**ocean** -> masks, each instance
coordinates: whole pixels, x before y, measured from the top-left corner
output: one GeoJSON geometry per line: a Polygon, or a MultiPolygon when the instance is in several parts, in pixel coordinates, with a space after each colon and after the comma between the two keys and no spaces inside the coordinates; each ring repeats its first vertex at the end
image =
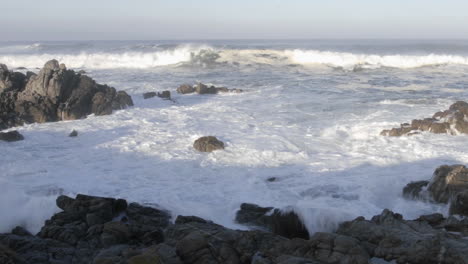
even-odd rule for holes
{"type": "Polygon", "coordinates": [[[402,196],[402,188],[411,181],[429,179],[436,168],[444,164],[468,164],[467,135],[422,134],[395,138],[381,136],[380,131],[447,109],[455,101],[468,99],[468,40],[215,40],[209,41],[94,41],[40,42],[0,42],[0,62],[17,71],[38,71],[49,59],[56,59],[77,71],[83,70],[96,81],[125,91],[132,96],[135,106],[107,116],[93,116],[80,120],[26,125],[16,128],[26,140],[13,143],[0,143],[0,232],[9,232],[14,226],[21,225],[34,232],[38,231],[46,219],[59,210],[55,205],[55,199],[59,194],[73,195],[80,193],[121,198],[169,210],[174,215],[196,215],[231,228],[247,228],[234,222],[236,211],[243,202],[293,210],[299,214],[310,231],[332,231],[340,222],[360,216],[370,217],[388,208],[410,219],[433,212],[447,213],[447,206],[406,200],[402,196]],[[198,82],[239,89],[245,92],[212,95],[176,94],[177,87],[184,83],[193,84],[198,82]],[[195,139],[211,134],[225,142],[226,150],[200,154],[191,147],[195,139]],[[144,92],[171,90],[173,101],[154,98],[143,100],[144,92]],[[74,129],[80,133],[76,139],[67,135],[74,129]]]}

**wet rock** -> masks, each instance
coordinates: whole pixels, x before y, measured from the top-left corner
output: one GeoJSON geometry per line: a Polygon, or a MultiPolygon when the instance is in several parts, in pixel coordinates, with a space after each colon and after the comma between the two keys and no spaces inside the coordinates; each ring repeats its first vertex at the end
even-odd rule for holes
{"type": "Polygon", "coordinates": [[[236,220],[238,223],[251,225],[263,228],[264,230],[268,230],[278,235],[290,238],[298,238],[309,239],[309,232],[297,214],[291,210],[283,211],[269,207],[261,207],[257,205],[245,203],[241,205],[240,209],[236,214],[236,220]]]}
{"type": "Polygon", "coordinates": [[[20,226],[16,226],[11,232],[12,234],[20,236],[32,236],[32,234],[28,231],[27,230],[20,226]]]}
{"type": "Polygon", "coordinates": [[[426,222],[405,220],[399,215],[385,209],[380,215],[374,217],[370,220],[366,220],[362,217],[342,223],[336,233],[355,238],[362,242],[371,257],[383,258],[388,261],[394,260],[398,263],[465,263],[468,258],[468,252],[462,248],[468,247],[468,241],[458,238],[447,232],[434,229],[426,222]]]}
{"type": "Polygon", "coordinates": [[[158,94],[155,92],[146,92],[148,93],[144,93],[143,96],[144,99],[148,99],[156,96],[158,94]]]}
{"type": "Polygon", "coordinates": [[[426,131],[438,134],[450,134],[454,135],[460,133],[468,134],[468,103],[462,101],[458,101],[450,106],[449,109],[444,111],[435,113],[432,117],[419,120],[413,120],[410,125],[406,123],[401,125],[400,127],[382,131],[380,135],[391,136],[399,136],[415,134],[419,131],[426,131]]]}
{"type": "Polygon", "coordinates": [[[69,135],[69,137],[77,137],[78,136],[78,132],[75,130],[73,130],[69,135]]]}
{"type": "Polygon", "coordinates": [[[468,170],[465,166],[461,165],[454,165],[450,166],[444,165],[436,169],[430,183],[428,187],[428,191],[433,199],[437,202],[442,203],[446,203],[459,192],[463,191],[468,189],[468,170]]]}
{"type": "Polygon", "coordinates": [[[10,142],[19,141],[24,140],[24,137],[17,131],[12,131],[8,132],[0,132],[0,140],[10,142]]]}
{"type": "Polygon", "coordinates": [[[208,86],[202,83],[197,83],[199,84],[195,85],[195,92],[199,94],[215,94],[219,91],[213,86],[208,86]]]}
{"type": "Polygon", "coordinates": [[[164,99],[171,99],[171,96],[170,91],[165,90],[167,91],[162,91],[160,94],[158,91],[157,96],[164,99]]]}
{"type": "Polygon", "coordinates": [[[412,199],[422,198],[422,194],[423,188],[427,186],[429,183],[429,181],[416,181],[418,182],[413,182],[409,183],[404,187],[403,191],[403,195],[405,198],[412,199]]]}
{"type": "Polygon", "coordinates": [[[186,84],[184,84],[180,86],[177,89],[177,93],[183,94],[187,94],[195,92],[195,88],[193,86],[186,84]]]}
{"type": "Polygon", "coordinates": [[[453,197],[450,202],[449,214],[454,215],[452,214],[468,216],[468,190],[463,190],[465,191],[459,192],[455,195],[453,197]]]}
{"type": "Polygon", "coordinates": [[[98,84],[88,76],[75,73],[73,70],[68,70],[64,64],[60,64],[55,60],[51,60],[45,64],[38,74],[30,73],[26,75],[19,73],[13,73],[5,71],[6,67],[1,66],[0,75],[0,84],[3,88],[3,92],[0,92],[0,127],[9,127],[26,123],[41,122],[48,122],[64,120],[71,120],[83,118],[90,114],[102,115],[111,114],[113,110],[123,109],[134,104],[133,103],[130,96],[122,91],[117,92],[114,88],[104,85],[98,84]]]}
{"type": "Polygon", "coordinates": [[[198,139],[194,142],[193,147],[197,150],[201,152],[211,152],[215,150],[225,149],[224,148],[224,143],[213,136],[206,136],[198,139]]]}

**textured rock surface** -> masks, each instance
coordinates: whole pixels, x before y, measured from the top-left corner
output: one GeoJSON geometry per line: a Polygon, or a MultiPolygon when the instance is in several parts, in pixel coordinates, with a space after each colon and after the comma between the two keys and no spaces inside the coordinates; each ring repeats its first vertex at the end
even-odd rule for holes
{"type": "Polygon", "coordinates": [[[406,185],[403,190],[403,197],[410,199],[417,199],[429,202],[450,204],[449,214],[458,214],[468,216],[468,169],[463,165],[442,165],[435,170],[432,179],[429,181],[424,181],[412,182],[406,185]]]}
{"type": "Polygon", "coordinates": [[[213,136],[206,136],[198,139],[194,142],[193,147],[197,150],[201,152],[211,152],[215,150],[225,149],[224,148],[224,143],[213,136]]]}
{"type": "Polygon", "coordinates": [[[420,120],[413,120],[410,124],[406,123],[400,125],[400,127],[382,131],[380,135],[391,136],[397,136],[410,135],[418,132],[419,131],[426,131],[439,134],[454,134],[461,133],[468,134],[468,103],[462,101],[458,101],[450,106],[449,109],[442,112],[435,113],[432,118],[427,118],[420,120]]]}
{"type": "MultiPolygon", "coordinates": [[[[47,221],[39,234],[34,236],[18,226],[9,234],[0,234],[0,263],[70,264],[93,263],[113,263],[128,264],[151,263],[177,264],[190,263],[229,263],[284,264],[288,263],[367,264],[372,257],[403,263],[468,263],[468,241],[461,234],[468,234],[468,220],[461,220],[451,217],[446,219],[440,214],[427,215],[411,221],[405,220],[399,215],[387,210],[369,220],[362,217],[341,224],[336,233],[317,232],[307,240],[296,238],[291,239],[260,230],[248,231],[232,230],[195,216],[179,216],[172,225],[168,212],[118,199],[78,195],[77,197],[59,196],[56,205],[63,210],[47,221]],[[447,231],[461,232],[456,234],[447,231]]],[[[264,215],[272,209],[249,205],[244,216],[248,219],[264,215]]]]}
{"type": "Polygon", "coordinates": [[[72,70],[68,70],[64,64],[60,64],[55,60],[51,60],[45,64],[38,74],[30,73],[26,75],[9,71],[3,64],[0,68],[0,129],[22,124],[25,123],[59,121],[60,120],[71,120],[83,118],[90,114],[103,115],[111,114],[113,110],[123,109],[134,104],[129,95],[122,91],[117,92],[114,88],[104,85],[98,84],[88,76],[76,73],[72,70]]]}
{"type": "Polygon", "coordinates": [[[283,211],[269,207],[261,207],[257,205],[244,203],[245,204],[241,204],[240,210],[236,214],[236,220],[238,223],[261,227],[265,230],[268,230],[278,235],[290,238],[298,238],[309,239],[309,233],[302,221],[294,211],[290,210],[283,211]]]}

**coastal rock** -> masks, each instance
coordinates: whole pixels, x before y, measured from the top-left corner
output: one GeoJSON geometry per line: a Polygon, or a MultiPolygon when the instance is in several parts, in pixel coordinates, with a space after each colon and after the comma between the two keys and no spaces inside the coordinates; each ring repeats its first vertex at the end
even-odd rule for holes
{"type": "Polygon", "coordinates": [[[183,94],[187,94],[195,92],[195,88],[192,86],[188,84],[184,84],[180,86],[176,89],[177,93],[183,94]]]}
{"type": "Polygon", "coordinates": [[[166,90],[164,92],[163,90],[160,94],[158,91],[157,96],[160,98],[167,99],[171,99],[171,95],[170,91],[166,90]]]}
{"type": "Polygon", "coordinates": [[[193,86],[186,84],[180,86],[177,90],[178,93],[185,94],[197,92],[195,93],[200,94],[216,94],[221,92],[224,93],[231,92],[236,93],[240,93],[244,91],[241,89],[229,89],[225,87],[218,87],[211,85],[209,86],[205,84],[201,83],[198,83],[193,86]]]}
{"type": "Polygon", "coordinates": [[[122,91],[117,92],[114,88],[104,85],[98,84],[88,76],[76,73],[72,70],[68,70],[64,64],[59,64],[58,60],[51,60],[45,64],[38,74],[29,73],[25,75],[21,73],[12,73],[8,71],[6,67],[0,67],[0,86],[4,89],[0,89],[0,128],[5,127],[9,127],[25,123],[58,121],[63,120],[71,120],[83,118],[90,114],[102,115],[111,114],[113,110],[123,109],[133,105],[132,99],[129,95],[122,91]]]}
{"type": "Polygon", "coordinates": [[[411,182],[406,185],[403,190],[403,196],[406,198],[411,199],[415,199],[422,198],[423,196],[423,188],[427,186],[429,183],[429,181],[417,181],[415,182],[411,182]]]}
{"type": "Polygon", "coordinates": [[[19,132],[15,130],[16,131],[4,132],[0,132],[0,140],[4,141],[11,142],[17,141],[24,140],[24,138],[19,132]]]}
{"type": "Polygon", "coordinates": [[[198,139],[194,142],[193,147],[197,150],[201,152],[211,152],[215,150],[225,149],[224,148],[224,143],[213,136],[206,136],[198,139]]]}
{"type": "Polygon", "coordinates": [[[461,165],[454,165],[450,166],[444,165],[436,169],[429,185],[427,189],[433,199],[437,202],[442,203],[446,203],[459,192],[463,191],[468,189],[468,170],[465,166],[461,165]]]}
{"type": "Polygon", "coordinates": [[[462,101],[458,101],[450,106],[449,109],[444,111],[435,113],[432,117],[419,120],[414,120],[409,124],[401,124],[399,128],[393,128],[389,130],[383,130],[380,135],[391,136],[397,136],[410,135],[420,131],[426,131],[438,134],[450,134],[454,135],[458,133],[468,134],[468,103],[462,101]]]}
{"type": "Polygon", "coordinates": [[[465,263],[468,261],[468,253],[465,249],[468,245],[468,241],[461,239],[461,236],[455,236],[445,231],[432,228],[428,223],[415,220],[412,221],[404,220],[401,215],[392,212],[388,210],[384,210],[380,215],[375,216],[370,220],[365,220],[362,216],[352,221],[348,221],[341,224],[336,233],[354,238],[362,242],[371,257],[383,258],[388,261],[394,260],[398,263],[465,263]]]}
{"type": "Polygon", "coordinates": [[[78,132],[75,130],[73,130],[69,135],[69,137],[77,137],[78,136],[78,132]]]}
{"type": "Polygon", "coordinates": [[[146,92],[148,93],[144,93],[143,96],[144,99],[148,99],[156,96],[158,94],[155,92],[146,92]]]}
{"type": "Polygon", "coordinates": [[[302,221],[294,211],[290,210],[282,211],[278,209],[274,209],[273,207],[261,207],[254,204],[242,203],[240,209],[236,214],[236,220],[238,223],[256,226],[274,233],[275,234],[288,238],[298,238],[309,239],[309,233],[302,221]]]}
{"type": "Polygon", "coordinates": [[[449,214],[452,215],[456,214],[457,215],[461,215],[468,216],[468,189],[454,195],[450,202],[449,214]]]}

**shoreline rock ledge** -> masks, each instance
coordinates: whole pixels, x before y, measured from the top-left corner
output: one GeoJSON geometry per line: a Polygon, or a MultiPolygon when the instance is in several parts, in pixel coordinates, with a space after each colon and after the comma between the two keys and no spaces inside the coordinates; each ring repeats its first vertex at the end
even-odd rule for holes
{"type": "Polygon", "coordinates": [[[463,101],[458,101],[451,105],[448,110],[435,113],[432,117],[418,120],[419,119],[412,120],[411,124],[409,123],[404,123],[400,125],[400,127],[382,131],[380,135],[397,137],[405,135],[411,135],[418,134],[423,131],[439,134],[449,134],[453,135],[460,134],[468,134],[468,103],[463,101]]]}
{"type": "MultiPolygon", "coordinates": [[[[91,196],[79,194],[74,198],[60,195],[55,202],[62,211],[47,220],[39,233],[34,235],[21,227],[16,227],[9,233],[0,234],[0,263],[69,264],[105,264],[109,263],[126,264],[154,263],[159,264],[220,264],[224,263],[245,264],[369,264],[372,258],[383,259],[392,263],[440,264],[457,264],[468,263],[468,240],[460,233],[449,232],[458,230],[468,229],[468,223],[462,220],[446,218],[439,214],[423,216],[415,220],[404,220],[401,215],[387,210],[369,220],[359,217],[354,220],[342,223],[335,232],[316,232],[306,239],[287,235],[287,237],[260,230],[241,231],[227,228],[196,216],[178,216],[174,223],[167,211],[118,199],[91,196]]],[[[271,223],[280,224],[284,222],[280,215],[275,215],[278,211],[274,210],[272,218],[264,214],[274,208],[265,208],[250,204],[243,204],[238,220],[253,221],[257,224],[271,223]]],[[[286,214],[289,223],[295,223],[296,216],[286,214]]]]}
{"type": "Polygon", "coordinates": [[[0,63],[0,130],[28,123],[37,123],[65,120],[73,120],[83,118],[90,114],[101,115],[111,114],[114,110],[123,109],[133,105],[132,99],[125,91],[118,91],[114,88],[106,85],[99,84],[89,77],[66,68],[65,64],[61,64],[56,60],[49,60],[37,74],[30,72],[26,74],[9,71],[6,65],[0,63]]]}

